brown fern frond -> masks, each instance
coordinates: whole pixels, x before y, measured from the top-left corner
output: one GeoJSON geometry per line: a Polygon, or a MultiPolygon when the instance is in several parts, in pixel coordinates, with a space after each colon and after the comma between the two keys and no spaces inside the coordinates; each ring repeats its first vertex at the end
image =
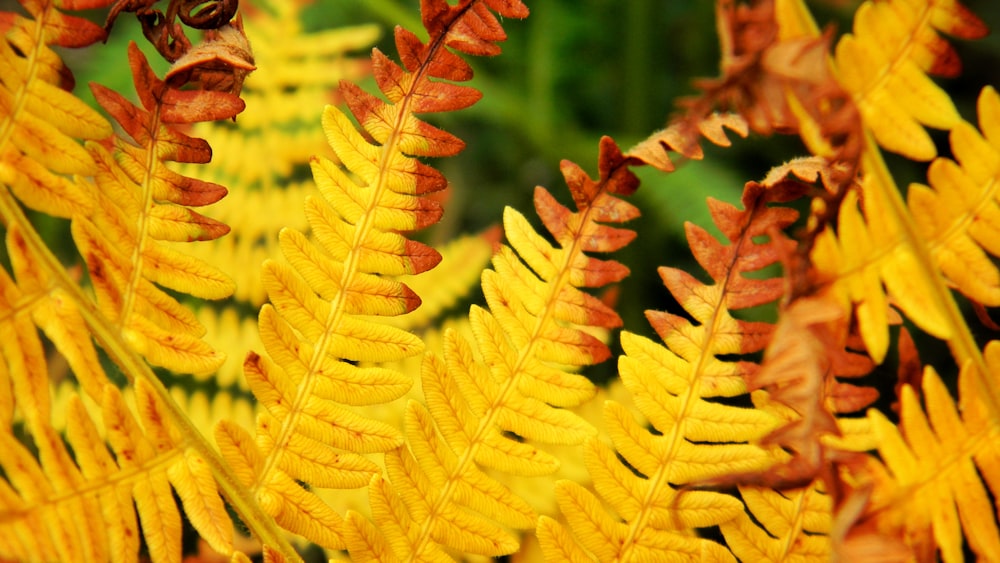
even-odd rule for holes
{"type": "Polygon", "coordinates": [[[267,511],[282,527],[328,548],[343,549],[342,517],[295,480],[321,487],[358,488],[380,469],[358,453],[389,452],[403,443],[403,436],[392,426],[357,415],[349,406],[385,403],[405,393],[412,381],[403,375],[371,364],[396,361],[420,352],[423,344],[415,335],[376,321],[377,317],[403,315],[421,304],[418,295],[392,277],[428,271],[440,261],[438,252],[401,234],[435,223],[441,215],[440,205],[422,196],[445,187],[443,175],[414,157],[454,155],[464,145],[457,138],[418,119],[415,114],[463,109],[480,98],[479,91],[453,82],[471,79],[471,68],[452,49],[474,55],[496,54],[505,35],[494,11],[501,17],[525,17],[528,11],[519,1],[465,1],[454,7],[442,0],[425,0],[422,4],[423,22],[431,38],[426,44],[401,27],[395,31],[402,67],[377,50],[373,54],[374,74],[387,102],[345,81],[340,91],[361,128],[360,132],[348,116],[331,106],[322,114],[323,129],[340,164],[319,156],[311,161],[314,177],[322,197],[307,199],[305,207],[313,241],[295,230],[282,230],[278,240],[288,263],[265,261],[263,279],[271,302],[260,309],[259,330],[268,357],[251,352],[244,365],[249,384],[266,411],[259,419],[255,436],[233,424],[221,424],[216,435],[224,454],[267,511]]]}

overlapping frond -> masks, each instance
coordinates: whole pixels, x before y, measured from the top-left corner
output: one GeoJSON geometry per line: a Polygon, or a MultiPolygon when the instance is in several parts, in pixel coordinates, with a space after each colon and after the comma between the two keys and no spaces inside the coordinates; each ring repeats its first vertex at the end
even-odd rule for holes
{"type": "MultiPolygon", "coordinates": [[[[868,416],[879,439],[878,451],[881,462],[871,456],[867,473],[873,485],[870,502],[857,525],[887,537],[900,538],[919,560],[934,560],[936,552],[947,563],[966,560],[965,549],[970,550],[978,559],[989,560],[1000,557],[1000,530],[998,526],[996,498],[1000,488],[997,471],[1000,454],[997,437],[1000,425],[996,387],[984,389],[973,372],[977,367],[967,363],[958,377],[958,406],[933,368],[927,367],[922,382],[923,407],[916,390],[908,385],[902,389],[900,420],[898,426],[876,411],[871,411],[868,416]]],[[[992,342],[983,350],[991,381],[995,381],[1000,369],[1000,344],[992,342]]]]}
{"type": "Polygon", "coordinates": [[[415,560],[440,557],[448,549],[494,556],[515,552],[518,543],[503,527],[528,528],[535,522],[532,507],[482,471],[486,468],[522,475],[544,475],[556,470],[559,461],[529,442],[578,443],[594,431],[589,424],[561,407],[577,405],[595,393],[592,385],[584,376],[561,369],[561,365],[590,365],[607,359],[611,355],[604,344],[581,329],[587,325],[612,328],[621,324],[617,314],[579,287],[600,287],[619,280],[629,272],[621,263],[589,257],[586,252],[612,252],[631,242],[635,233],[609,225],[634,219],[638,210],[615,195],[630,195],[637,183],[616,145],[608,138],[602,141],[598,180],[592,180],[576,165],[564,160],[562,169],[578,210],[574,212],[558,203],[543,187],[535,188],[535,207],[556,245],[536,233],[524,216],[509,207],[504,214],[504,227],[510,246],[502,245],[493,257],[494,269],[482,272],[482,285],[490,310],[474,306],[469,313],[473,343],[453,331],[445,335],[444,355],[427,354],[422,380],[426,405],[411,401],[406,412],[406,435],[409,448],[400,448],[387,455],[388,482],[378,476],[369,487],[374,524],[355,513],[348,513],[348,548],[358,560],[382,559],[415,560]]]}
{"type": "Polygon", "coordinates": [[[0,544],[6,557],[24,560],[134,561],[139,555],[140,541],[144,541],[152,561],[181,562],[182,521],[174,494],[181,500],[186,518],[214,550],[227,555],[232,552],[233,527],[209,466],[174,428],[164,408],[144,379],[136,382],[134,415],[119,390],[110,385],[105,387],[100,419],[95,423],[79,398],[71,398],[66,406],[66,442],[48,422],[36,419],[31,428],[37,456],[5,428],[0,437],[5,454],[0,463],[9,480],[0,481],[3,525],[0,529],[0,544]]]}
{"type": "Polygon", "coordinates": [[[113,133],[110,124],[98,113],[70,93],[73,85],[72,75],[52,47],[82,47],[104,39],[104,30],[88,20],[61,12],[59,8],[75,10],[106,6],[110,1],[57,2],[48,0],[26,0],[20,3],[29,17],[12,12],[0,12],[0,32],[5,33],[0,43],[0,180],[23,205],[52,215],[67,217],[93,206],[93,195],[86,185],[74,181],[66,175],[91,175],[97,170],[91,155],[78,143],[83,139],[104,139],[113,133]]]}
{"type": "MultiPolygon", "coordinates": [[[[503,223],[510,246],[502,245],[493,256],[493,269],[482,273],[482,285],[489,309],[473,306],[469,315],[473,337],[471,341],[452,332],[446,334],[443,357],[431,353],[425,359],[422,381],[426,405],[410,402],[406,419],[407,448],[400,448],[386,457],[389,482],[378,476],[369,487],[374,523],[348,512],[348,547],[355,558],[413,560],[439,557],[448,550],[494,556],[514,552],[518,543],[503,527],[524,528],[534,523],[535,512],[527,502],[484,473],[484,469],[526,476],[552,474],[560,462],[533,443],[579,443],[596,432],[591,425],[565,408],[577,405],[593,396],[594,386],[584,377],[564,367],[592,365],[610,357],[607,346],[584,329],[616,327],[622,322],[616,313],[582,288],[598,288],[622,279],[629,271],[616,261],[593,258],[588,253],[617,251],[633,240],[634,232],[615,226],[636,217],[637,209],[616,196],[632,194],[638,182],[627,165],[652,163],[670,167],[666,151],[675,150],[690,158],[701,154],[690,132],[673,129],[656,134],[635,154],[623,155],[610,138],[601,140],[597,180],[591,179],[576,165],[565,160],[561,167],[577,211],[569,211],[540,186],[535,192],[535,209],[556,245],[541,237],[523,215],[508,207],[503,223]]],[[[722,119],[705,126],[710,138],[728,142],[721,130],[723,122],[738,129],[741,122],[722,119]]]]}
{"type": "Polygon", "coordinates": [[[191,312],[158,286],[197,297],[215,299],[231,294],[233,282],[217,268],[157,242],[211,240],[228,232],[228,226],[189,209],[225,197],[225,187],[179,175],[167,167],[166,161],[207,162],[212,156],[208,143],[185,135],[176,127],[180,124],[233,117],[245,107],[241,99],[232,93],[201,90],[182,90],[157,78],[135,43],[129,47],[129,60],[142,108],[136,106],[117,93],[99,85],[92,86],[96,98],[131,137],[131,141],[116,136],[113,147],[92,143],[86,147],[97,165],[95,206],[92,213],[76,216],[72,228],[74,240],[88,267],[99,306],[128,342],[151,363],[184,373],[213,371],[222,358],[200,339],[204,331],[191,312]]]}
{"type": "Polygon", "coordinates": [[[666,286],[693,319],[651,310],[646,315],[666,346],[627,332],[622,334],[623,355],[619,359],[619,375],[640,410],[655,430],[655,434],[638,424],[627,410],[614,402],[606,403],[605,419],[614,449],[594,438],[587,441],[584,455],[597,491],[617,517],[605,511],[595,494],[576,484],[564,481],[557,489],[557,497],[572,534],[555,521],[543,519],[538,530],[549,560],[557,560],[567,553],[587,553],[601,561],[641,559],[662,548],[684,557],[719,559],[731,557],[723,546],[693,534],[693,528],[714,526],[735,518],[743,508],[734,496],[708,491],[683,491],[684,486],[726,475],[764,470],[775,461],[766,449],[750,444],[773,430],[780,421],[765,411],[730,406],[707,399],[747,394],[746,381],[758,367],[753,362],[728,359],[761,351],[774,328],[770,324],[737,320],[730,311],[772,303],[783,294],[781,278],[758,279],[746,275],[776,263],[793,243],[780,232],[798,217],[794,209],[768,206],[801,196],[801,190],[794,182],[770,188],[750,182],[743,196],[744,210],[710,199],[713,218],[729,241],[724,245],[698,226],[687,224],[688,238],[696,258],[714,281],[708,286],[682,270],[664,267],[659,270],[666,286]],[[761,235],[769,236],[764,242],[754,240],[761,235]]]}
{"type": "Polygon", "coordinates": [[[342,517],[299,482],[322,488],[359,488],[381,470],[361,454],[391,451],[404,443],[399,429],[357,414],[348,407],[388,402],[408,391],[412,379],[374,364],[396,361],[421,352],[422,342],[410,333],[377,321],[378,317],[403,315],[420,305],[420,297],[393,277],[427,271],[440,261],[436,250],[400,234],[434,224],[442,214],[439,204],[423,196],[446,187],[443,175],[414,157],[453,155],[464,146],[459,139],[418,119],[415,114],[457,110],[472,104],[481,97],[477,90],[453,83],[471,78],[471,68],[451,49],[474,55],[496,55],[505,36],[497,17],[525,17],[528,11],[519,1],[467,1],[453,7],[443,0],[422,3],[423,22],[431,38],[426,44],[402,27],[395,31],[402,67],[377,50],[373,54],[375,79],[388,102],[344,81],[340,90],[361,130],[340,110],[329,105],[322,115],[323,129],[339,163],[320,156],[311,160],[313,175],[321,196],[306,199],[305,210],[312,240],[297,230],[282,229],[278,241],[287,262],[265,261],[262,276],[270,301],[260,309],[259,331],[267,356],[251,352],[243,366],[249,385],[266,412],[259,417],[255,440],[248,431],[228,422],[220,425],[215,433],[224,455],[266,510],[284,528],[328,548],[343,549],[342,517]]]}
{"type": "Polygon", "coordinates": [[[951,129],[962,121],[949,95],[927,75],[954,76],[960,74],[961,66],[954,48],[940,34],[966,39],[985,37],[988,30],[981,20],[956,0],[892,0],[885,2],[865,1],[855,12],[853,32],[845,35],[837,42],[834,55],[839,82],[852,96],[866,127],[882,147],[915,160],[929,160],[936,156],[936,148],[924,127],[951,129]]]}
{"type": "Polygon", "coordinates": [[[180,172],[230,187],[231,195],[207,208],[212,215],[231,227],[229,235],[191,250],[192,255],[213,263],[232,275],[236,284],[234,299],[246,302],[257,308],[266,301],[266,293],[257,268],[247,268],[246,264],[259,264],[278,253],[277,233],[284,226],[305,232],[309,227],[301,211],[305,197],[315,189],[312,183],[301,178],[303,170],[318,150],[331,157],[320,122],[323,107],[331,101],[336,85],[342,80],[356,81],[371,73],[369,59],[350,56],[351,52],[368,47],[379,35],[378,27],[370,25],[304,32],[303,5],[295,2],[263,2],[247,7],[243,20],[247,36],[253,43],[257,69],[244,83],[242,92],[247,108],[235,123],[198,123],[192,133],[211,142],[215,159],[211,166],[182,166],[180,172]]]}
{"type": "MultiPolygon", "coordinates": [[[[880,364],[889,349],[889,300],[927,333],[950,342],[960,359],[969,359],[979,355],[968,343],[967,329],[939,272],[937,263],[929,252],[924,233],[918,230],[902,202],[894,182],[877,151],[865,151],[862,161],[864,171],[859,188],[846,194],[839,208],[836,233],[829,227],[817,237],[811,256],[819,275],[827,279],[847,311],[852,305],[867,352],[880,364]],[[858,203],[858,192],[864,194],[863,206],[858,203]]],[[[938,259],[947,258],[947,254],[938,251],[938,259]]]]}
{"type": "Polygon", "coordinates": [[[991,86],[981,92],[978,103],[979,131],[964,120],[952,130],[950,135],[953,159],[937,158],[927,172],[930,186],[912,184],[907,193],[908,207],[920,232],[925,238],[932,258],[950,284],[974,301],[993,307],[1000,305],[1000,272],[991,258],[1000,255],[997,243],[1000,238],[1000,211],[998,205],[997,180],[1000,175],[1000,97],[991,86]]]}

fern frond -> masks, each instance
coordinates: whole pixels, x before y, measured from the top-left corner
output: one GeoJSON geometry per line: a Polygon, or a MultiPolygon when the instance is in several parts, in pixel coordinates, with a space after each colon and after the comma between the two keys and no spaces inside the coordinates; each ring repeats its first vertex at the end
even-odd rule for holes
{"type": "Polygon", "coordinates": [[[208,465],[179,435],[150,386],[140,378],[135,387],[137,418],[128,408],[120,392],[110,385],[105,388],[102,410],[103,433],[77,398],[71,398],[66,407],[66,435],[72,455],[60,436],[51,426],[37,421],[30,429],[38,450],[37,458],[6,431],[0,438],[7,453],[1,461],[6,477],[0,544],[13,548],[4,554],[26,560],[97,560],[128,561],[137,559],[140,542],[140,528],[153,561],[181,561],[181,519],[173,493],[181,499],[186,516],[212,548],[226,555],[232,552],[233,525],[227,513],[208,465]],[[111,456],[103,436],[105,432],[116,457],[111,456]]]}
{"type": "MultiPolygon", "coordinates": [[[[984,396],[978,384],[974,365],[968,364],[960,371],[958,386],[959,403],[957,407],[943,382],[932,368],[926,368],[922,381],[923,408],[914,388],[906,385],[901,393],[901,418],[898,427],[876,410],[868,415],[878,436],[880,462],[871,457],[869,471],[863,472],[874,484],[870,502],[861,518],[861,522],[870,522],[880,533],[900,538],[921,558],[933,557],[935,549],[939,549],[941,559],[950,563],[964,560],[963,542],[979,558],[986,560],[1000,557],[1000,532],[996,517],[998,451],[996,436],[1000,415],[993,406],[997,400],[995,389],[990,389],[991,397],[984,396]]],[[[991,378],[1000,372],[1000,345],[992,341],[983,352],[991,378]]]]}
{"type": "MultiPolygon", "coordinates": [[[[613,252],[630,243],[635,233],[612,225],[635,218],[637,209],[615,196],[632,194],[638,181],[626,166],[653,160],[645,155],[623,155],[609,137],[601,141],[597,180],[590,179],[578,166],[565,160],[561,167],[577,209],[570,212],[541,187],[535,190],[535,209],[557,245],[542,238],[521,214],[509,208],[504,213],[504,227],[510,246],[502,245],[492,258],[494,269],[483,272],[482,287],[490,310],[473,306],[469,315],[473,336],[472,343],[454,333],[447,333],[443,359],[430,353],[425,360],[422,381],[427,406],[414,402],[408,406],[406,429],[409,448],[397,450],[390,458],[407,470],[394,475],[390,465],[391,486],[380,480],[369,485],[370,496],[380,495],[379,504],[391,505],[393,495],[400,495],[405,512],[372,509],[378,530],[399,530],[405,540],[379,532],[359,515],[348,512],[348,548],[366,559],[388,549],[400,561],[430,557],[442,548],[493,556],[512,552],[518,543],[498,525],[520,528],[535,520],[533,508],[501,484],[483,475],[481,468],[525,476],[552,474],[560,463],[531,442],[575,444],[596,433],[592,426],[562,407],[576,406],[594,395],[593,385],[577,373],[564,371],[563,366],[593,365],[610,357],[606,345],[583,330],[587,327],[615,328],[622,322],[614,311],[580,288],[598,288],[622,279],[629,272],[621,263],[589,257],[589,252],[613,252]],[[412,499],[411,487],[421,490],[420,501],[412,499]]],[[[673,131],[656,135],[649,154],[672,149],[696,157],[696,150],[688,138],[673,131]]]]}
{"type": "Polygon", "coordinates": [[[421,196],[446,187],[443,175],[413,157],[452,155],[463,147],[460,140],[419,120],[414,114],[456,110],[474,103],[481,95],[474,89],[452,83],[471,78],[471,68],[449,48],[475,55],[496,54],[505,35],[491,9],[503,17],[525,17],[528,11],[518,2],[468,1],[456,6],[429,0],[422,4],[423,21],[431,39],[425,44],[403,28],[395,30],[402,68],[377,50],[373,54],[376,80],[388,103],[345,81],[340,90],[362,130],[358,130],[347,115],[330,105],[322,115],[323,130],[340,163],[318,156],[311,161],[314,179],[322,197],[306,199],[305,210],[313,240],[294,230],[282,230],[278,244],[288,262],[265,261],[263,279],[271,302],[260,309],[259,332],[268,356],[249,354],[244,369],[252,390],[267,412],[258,419],[256,438],[233,424],[221,424],[216,435],[225,456],[277,522],[290,531],[331,549],[343,549],[341,516],[295,481],[309,482],[321,487],[357,488],[380,469],[356,453],[387,452],[402,445],[403,437],[397,429],[354,413],[347,406],[386,403],[406,392],[412,380],[391,370],[367,365],[400,360],[419,353],[423,346],[417,336],[377,321],[378,316],[399,316],[417,308],[420,297],[393,276],[423,273],[441,260],[436,250],[399,234],[435,223],[442,213],[439,204],[421,196]],[[357,463],[329,466],[328,460],[340,455],[357,463]]]}
{"type": "Polygon", "coordinates": [[[865,1],[855,12],[853,33],[844,35],[835,46],[834,57],[840,83],[851,94],[865,124],[880,146],[914,160],[929,160],[936,156],[936,149],[924,126],[950,130],[962,120],[948,95],[926,75],[955,76],[960,72],[960,63],[954,49],[940,34],[966,39],[977,39],[985,36],[989,31],[980,19],[956,0],[926,0],[918,2],[893,0],[888,2],[865,1]]]}
{"type": "Polygon", "coordinates": [[[0,275],[0,293],[4,302],[0,322],[9,333],[1,344],[11,378],[15,383],[14,394],[25,419],[38,418],[48,422],[51,413],[47,395],[48,373],[44,352],[34,327],[41,328],[58,349],[71,368],[78,383],[91,397],[99,400],[106,378],[78,304],[66,290],[46,278],[40,259],[33,251],[17,224],[8,225],[6,236],[7,248],[16,282],[4,270],[0,275]]]}
{"type": "Polygon", "coordinates": [[[656,434],[644,429],[622,406],[610,401],[605,406],[605,421],[616,452],[599,440],[589,439],[584,454],[597,491],[622,521],[605,512],[597,498],[585,488],[569,482],[561,483],[556,494],[573,534],[559,530],[559,523],[547,522],[539,529],[541,543],[551,557],[563,550],[589,552],[601,560],[625,560],[646,555],[668,539],[680,553],[696,557],[703,549],[720,557],[727,553],[721,545],[691,535],[691,528],[718,525],[742,513],[740,501],[728,495],[709,491],[682,492],[681,487],[723,475],[764,470],[774,462],[767,450],[751,444],[775,428],[780,420],[764,411],[729,406],[704,399],[747,394],[746,382],[758,366],[750,362],[722,360],[718,356],[750,354],[762,350],[773,329],[769,324],[737,320],[729,312],[773,302],[784,292],[781,278],[757,279],[746,276],[778,261],[792,243],[780,233],[796,219],[797,213],[787,208],[768,205],[801,197],[802,188],[791,183],[770,187],[749,182],[744,193],[744,210],[710,199],[714,221],[730,242],[723,245],[701,228],[686,224],[690,246],[715,283],[706,286],[680,269],[660,268],[665,285],[695,321],[671,314],[649,311],[647,317],[667,347],[625,331],[621,338],[625,354],[619,360],[620,377],[656,434]],[[755,238],[766,233],[770,240],[756,243],[755,238]],[[567,546],[567,538],[575,538],[578,547],[567,546]]]}
{"type": "Polygon", "coordinates": [[[768,489],[740,487],[741,497],[750,512],[740,514],[737,518],[721,524],[720,528],[733,554],[743,561],[758,561],[825,560],[830,552],[829,532],[831,508],[829,498],[814,488],[795,490],[783,493],[768,489]],[[759,526],[756,522],[765,522],[766,529],[759,526]]]}
{"type": "MultiPolygon", "coordinates": [[[[72,88],[72,76],[51,46],[82,47],[104,39],[105,33],[100,27],[85,19],[61,13],[56,2],[27,0],[21,3],[29,17],[13,13],[0,14],[6,22],[4,38],[0,43],[0,179],[24,205],[51,215],[67,217],[93,206],[93,195],[86,185],[67,178],[68,174],[91,175],[96,169],[94,161],[77,140],[107,138],[112,132],[110,124],[99,114],[69,92],[72,88]]],[[[109,2],[78,3],[77,8],[98,7],[109,2]]],[[[74,3],[62,2],[59,7],[74,9],[74,3]]]]}
{"type": "Polygon", "coordinates": [[[931,256],[951,285],[973,300],[988,306],[1000,306],[1000,272],[989,257],[1000,255],[997,238],[1000,233],[1000,216],[997,211],[995,181],[1000,172],[1000,97],[992,87],[987,87],[980,94],[978,104],[980,132],[964,121],[952,129],[950,137],[954,160],[938,157],[927,171],[930,186],[912,184],[907,193],[908,207],[920,232],[925,236],[931,256]]]}
{"type": "Polygon", "coordinates": [[[90,144],[87,148],[99,166],[95,178],[99,190],[93,214],[75,217],[72,227],[74,239],[88,266],[99,306],[132,346],[152,363],[183,373],[214,371],[222,359],[200,339],[204,331],[192,313],[156,285],[204,298],[220,298],[232,293],[232,283],[219,269],[159,244],[158,240],[211,240],[228,232],[228,227],[187,208],[221,199],[227,192],[224,187],[184,177],[168,169],[165,161],[208,162],[212,152],[206,142],[183,135],[175,125],[207,119],[225,119],[233,116],[243,109],[243,102],[233,94],[200,90],[178,90],[156,77],[134,42],[129,48],[129,60],[143,109],[103,86],[93,85],[95,97],[122,126],[136,144],[117,138],[112,154],[102,145],[90,144]]]}
{"type": "MultiPolygon", "coordinates": [[[[277,232],[285,227],[305,232],[310,227],[301,212],[305,198],[314,188],[311,181],[303,182],[298,176],[317,149],[334,156],[328,147],[320,121],[323,107],[331,101],[331,92],[341,80],[359,80],[370,73],[370,61],[353,57],[349,53],[369,46],[380,34],[376,26],[369,25],[310,32],[303,31],[303,6],[293,2],[265,2],[245,12],[243,20],[247,35],[253,42],[257,70],[246,80],[241,94],[247,106],[236,123],[207,122],[195,124],[192,134],[206,139],[213,146],[214,162],[209,166],[180,166],[182,173],[230,187],[232,194],[207,208],[213,217],[230,226],[230,235],[186,251],[192,255],[214,264],[232,275],[236,286],[233,298],[259,307],[267,300],[259,271],[245,265],[258,264],[278,253],[277,232]]],[[[240,356],[249,348],[240,349],[240,356]]]]}
{"type": "Polygon", "coordinates": [[[348,513],[348,548],[364,559],[373,545],[387,545],[399,560],[423,559],[444,548],[495,556],[515,551],[518,543],[496,523],[519,528],[530,527],[535,513],[524,501],[484,473],[479,466],[522,475],[543,475],[556,470],[559,461],[533,446],[504,436],[507,431],[531,441],[569,443],[582,441],[593,429],[569,412],[548,405],[577,405],[593,394],[593,386],[582,376],[562,371],[554,363],[585,365],[605,360],[609,354],[604,344],[579,329],[576,325],[615,326],[621,322],[611,310],[577,287],[599,287],[622,278],[628,271],[620,263],[590,258],[584,251],[614,251],[633,238],[625,231],[598,222],[624,222],[636,216],[635,208],[611,194],[632,192],[636,183],[614,142],[607,138],[601,143],[600,180],[591,180],[574,164],[563,161],[562,170],[579,209],[572,213],[539,186],[535,193],[536,209],[559,245],[554,247],[534,231],[523,216],[508,207],[504,215],[505,231],[512,247],[502,246],[493,258],[494,269],[483,272],[482,283],[490,311],[474,306],[469,314],[474,346],[454,332],[446,333],[444,359],[430,353],[425,359],[422,378],[427,407],[412,401],[407,407],[406,426],[409,449],[401,448],[386,458],[391,484],[373,481],[368,494],[388,496],[378,502],[391,504],[398,494],[405,511],[378,511],[373,499],[372,513],[379,530],[400,530],[408,540],[396,541],[384,531],[377,531],[358,514],[348,513]],[[421,499],[414,498],[413,486],[418,488],[421,499]]]}

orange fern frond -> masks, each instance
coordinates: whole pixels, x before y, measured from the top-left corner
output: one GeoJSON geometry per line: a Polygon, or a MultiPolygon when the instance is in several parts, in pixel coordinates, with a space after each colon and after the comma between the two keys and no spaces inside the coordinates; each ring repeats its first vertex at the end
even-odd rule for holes
{"type": "Polygon", "coordinates": [[[112,152],[95,143],[87,147],[99,167],[95,177],[98,189],[94,213],[74,219],[72,231],[76,243],[87,264],[100,308],[131,344],[152,363],[183,373],[214,371],[222,359],[200,339],[204,331],[192,313],[156,285],[204,298],[223,298],[232,292],[232,282],[219,270],[157,242],[211,240],[228,232],[228,227],[188,208],[210,203],[226,195],[225,187],[184,177],[168,169],[165,161],[206,162],[211,158],[211,149],[204,141],[186,136],[177,129],[178,124],[233,117],[243,109],[243,101],[233,94],[200,90],[181,90],[157,78],[134,42],[129,48],[129,58],[142,108],[137,107],[115,92],[94,84],[95,97],[129,134],[134,143],[118,138],[112,152]]]}
{"type": "Polygon", "coordinates": [[[796,220],[797,213],[789,208],[768,206],[802,196],[801,186],[789,183],[770,188],[750,182],[744,193],[744,210],[710,199],[713,218],[730,243],[723,245],[698,226],[686,224],[689,242],[697,260],[708,272],[715,283],[706,286],[685,271],[664,267],[659,270],[664,283],[697,324],[673,314],[650,311],[646,315],[668,347],[627,332],[621,335],[625,355],[619,359],[619,373],[639,409],[657,431],[653,434],[635,422],[632,416],[613,401],[606,404],[605,417],[612,443],[627,466],[616,457],[616,452],[599,440],[588,439],[584,455],[597,491],[622,520],[617,520],[600,508],[601,502],[587,489],[570,482],[560,483],[556,494],[572,533],[553,520],[541,519],[539,530],[541,543],[551,561],[568,552],[592,553],[599,561],[630,559],[665,547],[692,556],[728,557],[722,545],[690,535],[690,528],[717,525],[733,518],[743,510],[737,498],[709,491],[680,491],[681,487],[724,475],[763,470],[774,462],[766,450],[750,444],[774,429],[779,420],[763,411],[733,407],[704,400],[713,397],[732,397],[747,393],[746,382],[757,368],[752,362],[723,360],[719,356],[750,354],[762,350],[773,330],[770,324],[737,320],[729,311],[775,302],[784,292],[781,278],[757,279],[745,275],[777,262],[793,243],[780,232],[796,220]],[[760,234],[770,237],[765,243],[754,241],[760,234]]]}
{"type": "Polygon", "coordinates": [[[263,279],[271,302],[260,309],[259,330],[268,357],[251,352],[243,366],[251,388],[266,411],[259,419],[255,439],[245,430],[231,423],[222,423],[215,434],[225,457],[279,525],[328,548],[343,549],[342,517],[296,481],[324,488],[357,488],[367,483],[380,468],[359,454],[390,451],[404,443],[400,430],[355,413],[348,407],[389,402],[407,391],[412,379],[374,364],[396,361],[419,353],[424,347],[417,336],[377,321],[377,317],[403,315],[420,305],[420,297],[393,276],[424,273],[439,262],[440,256],[434,249],[399,234],[435,223],[441,215],[441,206],[423,195],[446,187],[443,175],[414,157],[454,155],[464,145],[456,137],[420,121],[415,114],[462,109],[480,99],[478,90],[452,83],[471,79],[471,69],[452,49],[474,55],[496,54],[505,35],[493,10],[501,17],[525,17],[528,11],[519,1],[465,1],[453,7],[443,0],[425,0],[422,4],[423,21],[431,39],[425,44],[409,31],[397,27],[396,37],[402,68],[376,49],[373,54],[375,78],[388,103],[345,81],[340,90],[362,131],[341,111],[329,105],[322,117],[323,129],[340,164],[318,156],[311,161],[313,174],[322,197],[307,198],[305,209],[313,240],[294,230],[282,230],[278,241],[288,263],[265,261],[263,279]]]}

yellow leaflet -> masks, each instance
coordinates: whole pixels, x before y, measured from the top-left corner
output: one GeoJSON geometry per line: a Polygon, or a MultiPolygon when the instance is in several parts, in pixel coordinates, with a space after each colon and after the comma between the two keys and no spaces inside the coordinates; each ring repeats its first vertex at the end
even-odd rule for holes
{"type": "Polygon", "coordinates": [[[537,234],[523,214],[510,207],[505,207],[503,220],[506,237],[521,259],[543,280],[552,281],[557,273],[557,264],[563,260],[562,255],[564,251],[560,249],[556,249],[537,234]]]}
{"type": "Polygon", "coordinates": [[[368,187],[380,176],[378,165],[382,149],[369,143],[362,136],[343,112],[334,106],[327,106],[322,117],[323,128],[328,142],[340,159],[349,170],[358,176],[368,187]]]}
{"type": "Polygon", "coordinates": [[[167,471],[170,482],[183,503],[185,515],[198,531],[199,535],[214,549],[220,553],[227,554],[233,552],[233,526],[217,489],[214,477],[206,462],[192,448],[185,450],[184,455],[170,466],[167,471]]]}
{"type": "Polygon", "coordinates": [[[388,403],[404,395],[412,386],[412,379],[405,374],[388,369],[375,367],[358,367],[342,362],[331,362],[318,369],[316,374],[323,377],[316,383],[314,391],[318,396],[348,405],[370,405],[388,403]]]}
{"type": "MultiPolygon", "coordinates": [[[[316,487],[343,489],[352,489],[365,486],[373,474],[380,472],[380,467],[364,456],[336,449],[330,445],[297,433],[287,438],[280,461],[283,470],[298,475],[303,480],[316,487]]],[[[267,425],[266,432],[258,433],[257,438],[261,448],[265,451],[271,451],[275,446],[275,438],[281,427],[275,425],[267,425]]]]}
{"type": "Polygon", "coordinates": [[[262,266],[262,279],[272,304],[283,320],[300,332],[307,341],[315,342],[330,328],[326,326],[330,313],[330,304],[319,299],[303,280],[291,268],[268,259],[262,266]]]}
{"type": "Polygon", "coordinates": [[[21,155],[11,147],[0,150],[0,182],[8,185],[19,200],[28,207],[51,215],[67,218],[79,213],[88,213],[93,206],[94,200],[91,185],[81,180],[73,181],[61,175],[53,174],[49,169],[28,157],[21,155]]]}
{"type": "Polygon", "coordinates": [[[253,438],[247,430],[228,420],[221,420],[216,427],[214,435],[221,454],[231,468],[241,484],[247,487],[252,485],[263,464],[260,452],[255,446],[253,438]]]}
{"type": "Polygon", "coordinates": [[[498,426],[505,428],[526,439],[558,444],[577,444],[596,433],[592,425],[568,410],[554,409],[549,405],[537,399],[512,394],[502,406],[497,409],[496,418],[498,426]]]}
{"type": "Polygon", "coordinates": [[[583,404],[594,396],[597,391],[593,383],[585,376],[575,373],[571,373],[546,364],[534,357],[524,359],[518,382],[518,390],[526,396],[536,398],[556,407],[571,407],[583,404]]]}
{"type": "Polygon", "coordinates": [[[224,362],[225,357],[203,341],[196,337],[181,333],[169,332],[155,325],[143,316],[133,315],[122,330],[123,337],[130,346],[147,358],[150,363],[182,373],[200,374],[215,371],[224,362]]]}
{"type": "Polygon", "coordinates": [[[275,521],[284,528],[328,549],[339,550],[345,547],[340,531],[343,526],[343,519],[317,496],[294,481],[285,473],[279,470],[271,470],[268,482],[263,484],[268,494],[276,496],[273,503],[266,501],[261,503],[263,509],[273,508],[275,521]]]}
{"type": "Polygon", "coordinates": [[[235,286],[231,278],[220,270],[201,260],[154,243],[150,242],[145,245],[143,252],[142,272],[146,278],[165,287],[203,299],[221,299],[227,297],[233,293],[235,286]]]}

